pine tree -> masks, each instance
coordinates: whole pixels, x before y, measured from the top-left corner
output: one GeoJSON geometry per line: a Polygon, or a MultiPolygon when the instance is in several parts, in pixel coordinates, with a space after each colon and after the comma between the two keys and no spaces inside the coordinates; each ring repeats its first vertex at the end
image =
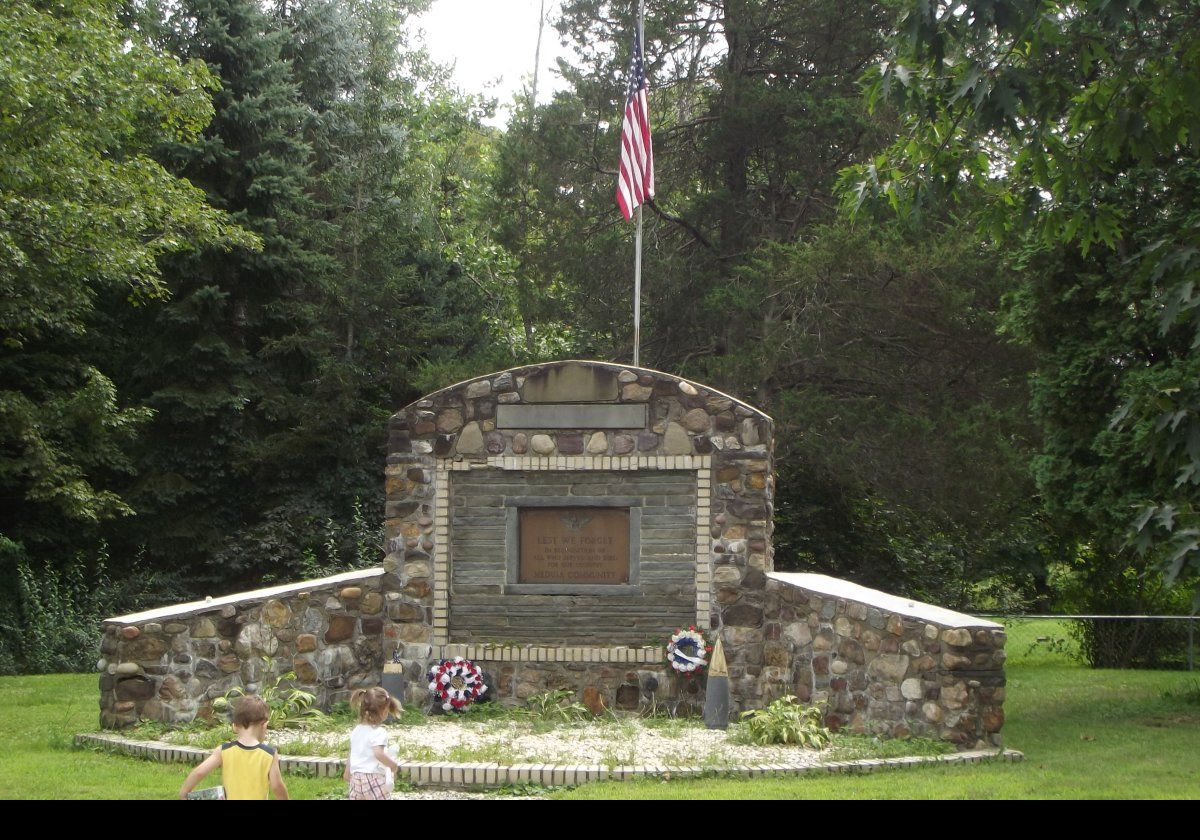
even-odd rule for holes
{"type": "Polygon", "coordinates": [[[172,295],[168,304],[144,309],[136,320],[123,324],[126,387],[157,413],[142,442],[137,481],[128,493],[140,516],[124,537],[194,573],[211,566],[230,537],[255,517],[273,488],[249,485],[244,479],[255,444],[267,431],[296,421],[284,409],[288,392],[310,376],[314,361],[287,342],[311,329],[310,313],[304,303],[310,276],[319,271],[320,259],[306,243],[310,150],[301,133],[308,116],[282,52],[289,33],[251,0],[188,0],[145,20],[177,55],[205,62],[222,84],[214,99],[216,117],[198,141],[163,145],[159,155],[170,168],[204,190],[211,201],[261,238],[262,250],[201,248],[165,264],[164,273],[172,295]]]}

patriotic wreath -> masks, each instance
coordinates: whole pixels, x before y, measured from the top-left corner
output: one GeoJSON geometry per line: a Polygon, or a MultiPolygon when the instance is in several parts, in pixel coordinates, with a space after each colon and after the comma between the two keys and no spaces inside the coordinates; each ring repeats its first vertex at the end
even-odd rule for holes
{"type": "Polygon", "coordinates": [[[690,626],[687,630],[680,630],[671,636],[667,648],[667,659],[672,668],[688,677],[707,667],[706,654],[712,650],[711,646],[707,645],[702,634],[698,632],[694,626],[690,626]]]}
{"type": "Polygon", "coordinates": [[[461,710],[483,696],[488,689],[483,680],[482,672],[473,662],[456,656],[453,660],[446,659],[433,666],[428,673],[429,689],[435,701],[444,711],[461,710]]]}

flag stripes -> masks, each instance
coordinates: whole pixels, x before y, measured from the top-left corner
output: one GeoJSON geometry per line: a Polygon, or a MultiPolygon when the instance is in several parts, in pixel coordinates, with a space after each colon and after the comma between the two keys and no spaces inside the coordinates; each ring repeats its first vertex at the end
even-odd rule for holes
{"type": "Polygon", "coordinates": [[[622,140],[616,195],[617,202],[625,219],[631,219],[634,210],[654,194],[653,154],[648,111],[648,88],[640,39],[635,32],[630,68],[630,78],[621,132],[622,140]]]}

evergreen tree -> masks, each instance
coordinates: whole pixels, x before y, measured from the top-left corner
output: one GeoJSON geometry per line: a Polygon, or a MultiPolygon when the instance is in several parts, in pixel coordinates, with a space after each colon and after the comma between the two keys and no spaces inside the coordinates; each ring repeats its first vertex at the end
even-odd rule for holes
{"type": "Polygon", "coordinates": [[[440,72],[404,42],[402,25],[410,5],[382,0],[346,4],[321,1],[282,4],[270,15],[253,2],[199,0],[149,13],[164,41],[185,56],[200,58],[222,75],[216,118],[201,142],[164,147],[162,155],[263,240],[261,253],[198,251],[168,266],[174,298],[128,329],[129,385],[157,411],[131,492],[139,512],[138,524],[121,537],[158,558],[172,557],[230,590],[263,573],[284,577],[378,559],[370,524],[382,517],[378,489],[386,418],[394,408],[415,397],[423,370],[471,352],[489,336],[476,287],[444,255],[449,249],[437,241],[442,213],[456,202],[455,186],[479,132],[469,104],[440,87],[440,72]]]}
{"type": "MultiPolygon", "coordinates": [[[[308,332],[312,322],[305,304],[311,277],[321,269],[320,259],[306,242],[310,150],[301,133],[309,113],[299,99],[289,63],[281,55],[288,33],[252,0],[191,0],[159,10],[149,9],[142,19],[176,55],[204,62],[221,81],[214,99],[216,116],[199,140],[161,146],[159,154],[169,167],[205,191],[211,201],[261,238],[261,251],[200,249],[166,263],[163,271],[173,297],[166,304],[141,310],[136,319],[122,323],[125,388],[156,411],[154,420],[141,441],[137,480],[128,491],[139,518],[120,536],[194,574],[213,567],[224,545],[284,486],[258,486],[245,480],[256,442],[268,431],[296,422],[286,395],[311,375],[314,360],[288,340],[308,332]]],[[[249,568],[222,568],[225,577],[249,572],[249,568]]]]}

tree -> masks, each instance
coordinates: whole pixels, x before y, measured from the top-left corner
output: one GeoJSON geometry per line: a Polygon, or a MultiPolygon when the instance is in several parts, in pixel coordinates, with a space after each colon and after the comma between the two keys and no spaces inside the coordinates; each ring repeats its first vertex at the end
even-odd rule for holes
{"type": "Polygon", "coordinates": [[[131,512],[127,500],[115,491],[108,475],[128,468],[127,445],[133,433],[150,415],[115,390],[109,360],[85,339],[98,296],[106,293],[137,304],[166,294],[158,260],[201,243],[218,250],[234,245],[250,247],[255,239],[205,202],[203,192],[169,173],[149,155],[159,143],[193,141],[213,114],[209,97],[217,85],[204,66],[169,57],[116,24],[115,3],[104,0],[63,0],[53,3],[14,0],[0,8],[0,192],[0,447],[5,455],[0,461],[0,538],[19,554],[24,548],[46,559],[48,546],[65,543],[64,522],[87,525],[131,512]]]}
{"type": "MultiPolygon", "coordinates": [[[[779,564],[827,570],[871,583],[965,603],[976,596],[968,587],[998,568],[1045,580],[1044,552],[1028,551],[1039,530],[1027,478],[1029,431],[1022,422],[1028,354],[995,336],[1004,279],[985,242],[947,217],[920,228],[884,218],[839,222],[835,187],[841,166],[871,158],[892,134],[891,117],[867,113],[857,79],[882,53],[888,14],[881,4],[650,1],[646,29],[658,194],[645,216],[643,357],[651,365],[707,381],[759,405],[776,419],[779,564]]],[[[577,0],[563,4],[559,31],[575,44],[575,60],[560,68],[572,87],[532,114],[522,113],[501,141],[495,192],[508,213],[497,212],[500,239],[519,260],[537,293],[521,301],[522,314],[540,325],[571,324],[572,350],[617,358],[630,356],[632,234],[615,210],[613,193],[633,4],[577,0]]]]}
{"type": "Polygon", "coordinates": [[[302,133],[310,112],[300,100],[289,62],[282,55],[289,34],[253,0],[191,0],[136,9],[138,25],[157,42],[188,61],[204,63],[221,84],[214,98],[214,118],[200,135],[162,144],[156,152],[169,168],[205,191],[207,198],[260,237],[261,250],[197,248],[164,262],[164,277],[172,295],[166,303],[131,313],[116,309],[117,324],[107,332],[122,368],[121,387],[155,410],[155,418],[139,441],[136,472],[127,494],[140,515],[117,535],[123,554],[144,546],[153,559],[172,557],[175,567],[195,576],[223,568],[222,577],[233,577],[246,570],[221,558],[222,549],[283,487],[260,487],[246,480],[256,444],[269,431],[295,422],[287,395],[310,377],[315,361],[290,339],[313,328],[310,285],[323,269],[321,256],[312,246],[308,230],[311,150],[302,133]]]}
{"type": "Polygon", "coordinates": [[[1034,397],[1049,443],[1039,465],[1039,481],[1054,507],[1086,523],[1084,537],[1131,561],[1121,538],[1137,506],[1134,547],[1158,555],[1170,580],[1200,570],[1200,380],[1196,358],[1200,340],[1200,160],[1200,16],[1190,0],[1054,0],[970,0],[964,3],[912,3],[868,88],[871,101],[900,109],[906,122],[904,136],[888,152],[850,172],[846,180],[851,204],[877,195],[906,213],[976,190],[987,195],[982,216],[997,233],[1027,231],[1027,267],[1046,271],[1026,284],[1017,313],[1026,333],[1042,351],[1034,397]],[[1113,470],[1121,497],[1114,511],[1113,491],[1088,495],[1100,482],[1080,479],[1079,471],[1113,470]],[[1082,415],[1065,409],[1077,400],[1084,403],[1082,415]]]}
{"type": "Polygon", "coordinates": [[[125,386],[159,411],[140,446],[137,476],[129,492],[140,518],[113,538],[126,550],[144,545],[155,563],[169,557],[198,581],[233,589],[264,574],[298,577],[314,567],[375,559],[356,523],[377,522],[382,513],[377,487],[388,412],[414,398],[422,369],[470,354],[489,337],[477,287],[446,257],[441,215],[454,205],[481,141],[471,103],[444,89],[443,73],[403,40],[403,18],[416,3],[387,0],[288,2],[266,12],[255,0],[190,0],[141,8],[141,26],[182,55],[204,60],[223,81],[213,122],[197,142],[166,145],[159,154],[262,238],[261,253],[199,250],[171,261],[165,272],[174,298],[112,333],[137,337],[116,347],[126,364],[125,386]]]}

